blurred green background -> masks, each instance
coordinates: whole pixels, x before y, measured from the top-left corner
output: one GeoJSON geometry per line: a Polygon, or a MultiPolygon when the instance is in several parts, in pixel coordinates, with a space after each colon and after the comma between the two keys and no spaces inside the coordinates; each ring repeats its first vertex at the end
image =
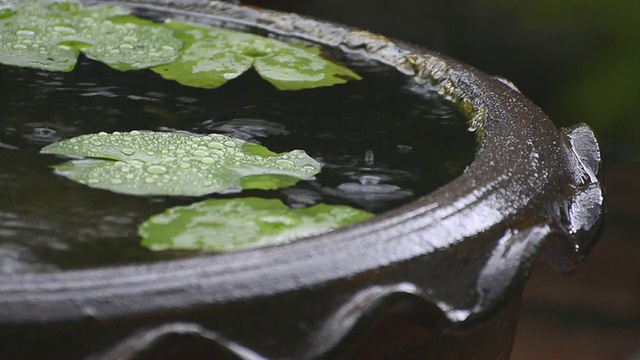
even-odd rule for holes
{"type": "Polygon", "coordinates": [[[541,266],[536,268],[526,288],[512,360],[562,359],[605,360],[615,359],[640,360],[640,197],[640,107],[636,103],[640,86],[640,1],[552,0],[525,1],[487,0],[249,0],[242,2],[264,7],[296,12],[357,27],[439,51],[472,65],[488,73],[505,77],[514,82],[524,94],[540,106],[559,127],[582,122],[589,124],[596,132],[603,150],[608,208],[605,229],[600,242],[575,274],[566,277],[541,266]]]}

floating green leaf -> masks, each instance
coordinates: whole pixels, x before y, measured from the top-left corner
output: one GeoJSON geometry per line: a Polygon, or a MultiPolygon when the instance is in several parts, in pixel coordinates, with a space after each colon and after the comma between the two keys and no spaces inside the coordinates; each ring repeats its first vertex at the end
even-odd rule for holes
{"type": "Polygon", "coordinates": [[[41,153],[88,159],[79,159],[55,166],[57,173],[78,182],[94,187],[133,195],[179,195],[198,196],[210,193],[232,192],[247,188],[270,189],[280,186],[291,186],[301,179],[310,179],[320,171],[320,164],[301,150],[278,154],[274,153],[262,146],[218,134],[200,136],[178,133],[132,131],[128,133],[104,133],[84,135],[48,145],[42,149],[41,153]]]}
{"type": "Polygon", "coordinates": [[[184,49],[180,58],[174,62],[156,67],[151,69],[166,78],[177,81],[183,85],[206,88],[215,88],[240,75],[253,65],[262,78],[268,81],[281,90],[294,90],[326,86],[343,83],[348,79],[361,79],[358,75],[346,68],[326,60],[319,56],[319,50],[315,48],[304,48],[261,36],[224,29],[167,21],[166,26],[174,30],[176,36],[184,42],[184,49]]]}
{"type": "Polygon", "coordinates": [[[102,20],[98,26],[92,25],[91,20],[93,16],[85,16],[80,27],[81,41],[87,38],[91,46],[81,48],[82,52],[88,56],[119,70],[143,69],[173,61],[177,58],[182,45],[181,41],[173,36],[172,32],[161,25],[130,15],[102,20]]]}
{"type": "Polygon", "coordinates": [[[371,218],[373,214],[346,206],[340,206],[321,204],[301,209],[291,209],[276,199],[243,198],[219,200],[212,199],[186,206],[175,207],[152,217],[139,226],[138,232],[143,238],[142,245],[154,250],[179,249],[216,251],[220,252],[240,250],[250,248],[287,243],[302,238],[318,234],[371,218]]]}
{"type": "Polygon", "coordinates": [[[128,11],[119,7],[105,5],[85,8],[77,2],[55,2],[51,0],[3,0],[9,6],[0,8],[0,63],[54,71],[70,71],[74,68],[79,52],[119,70],[151,68],[164,77],[194,87],[215,88],[240,75],[253,66],[261,76],[281,90],[294,90],[332,85],[346,82],[346,79],[361,79],[358,75],[346,68],[321,58],[318,49],[293,45],[257,35],[216,28],[169,21],[165,24],[159,24],[130,15],[128,11]]]}
{"type": "Polygon", "coordinates": [[[0,63],[54,71],[71,71],[75,65],[79,51],[118,70],[142,69],[170,62],[177,58],[182,42],[173,36],[173,32],[162,25],[130,15],[122,8],[111,6],[98,6],[84,9],[80,4],[69,2],[59,3],[45,0],[31,1],[9,0],[10,12],[6,9],[0,19],[0,63]]]}

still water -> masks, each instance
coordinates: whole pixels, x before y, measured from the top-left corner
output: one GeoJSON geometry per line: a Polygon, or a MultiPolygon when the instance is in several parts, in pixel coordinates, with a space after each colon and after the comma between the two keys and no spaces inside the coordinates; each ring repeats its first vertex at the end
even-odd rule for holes
{"type": "Polygon", "coordinates": [[[439,97],[413,93],[405,77],[371,62],[340,58],[363,76],[363,80],[344,85],[296,92],[280,92],[251,72],[215,90],[189,88],[164,80],[149,71],[120,72],[83,58],[72,73],[56,73],[0,66],[0,190],[0,273],[47,271],[134,263],[198,255],[192,252],[167,251],[153,252],[140,246],[136,225],[172,206],[189,204],[209,197],[254,196],[278,198],[292,207],[304,207],[319,203],[344,204],[379,213],[427,194],[459,175],[473,159],[476,144],[463,116],[439,97]],[[238,194],[191,197],[147,197],[124,195],[87,187],[54,174],[50,166],[62,162],[62,158],[38,154],[44,145],[82,134],[132,130],[180,131],[198,134],[219,133],[262,144],[277,152],[301,149],[323,164],[323,170],[314,180],[299,182],[296,186],[276,191],[246,191],[238,194]]]}

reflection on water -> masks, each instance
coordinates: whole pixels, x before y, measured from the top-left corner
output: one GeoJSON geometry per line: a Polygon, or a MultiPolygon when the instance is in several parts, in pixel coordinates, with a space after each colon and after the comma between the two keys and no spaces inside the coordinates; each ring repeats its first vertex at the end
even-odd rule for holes
{"type": "Polygon", "coordinates": [[[73,72],[61,74],[1,66],[0,96],[4,100],[0,112],[0,192],[4,195],[0,207],[0,272],[5,273],[100,266],[149,261],[195,255],[178,251],[152,252],[140,246],[136,225],[172,206],[189,204],[204,198],[228,197],[234,195],[211,195],[200,198],[128,196],[90,188],[53,174],[50,167],[64,159],[37,153],[47,144],[86,133],[140,130],[177,131],[199,134],[217,132],[262,144],[277,152],[302,149],[323,164],[323,171],[313,179],[279,191],[247,191],[239,195],[279,198],[292,207],[310,206],[321,202],[350,205],[376,212],[385,211],[434,190],[458,175],[473,158],[475,143],[473,135],[466,131],[466,122],[459,113],[435,97],[427,100],[410,91],[405,78],[372,63],[357,61],[356,68],[364,77],[363,81],[335,87],[296,92],[280,92],[251,72],[217,90],[186,88],[145,71],[121,73],[84,59],[73,72]]]}
{"type": "Polygon", "coordinates": [[[285,136],[289,134],[284,125],[279,123],[262,119],[238,118],[240,119],[233,119],[229,121],[217,122],[211,119],[205,121],[202,125],[208,132],[217,133],[223,133],[233,137],[248,141],[256,141],[260,138],[267,138],[271,136],[285,136]]]}

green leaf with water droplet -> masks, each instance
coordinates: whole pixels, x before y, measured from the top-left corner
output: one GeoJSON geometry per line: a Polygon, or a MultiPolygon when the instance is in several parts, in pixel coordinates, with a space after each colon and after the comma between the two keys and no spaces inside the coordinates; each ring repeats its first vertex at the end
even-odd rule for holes
{"type": "Polygon", "coordinates": [[[54,71],[71,71],[75,66],[79,51],[118,70],[125,70],[146,68],[170,62],[177,58],[182,42],[173,36],[173,32],[162,25],[130,15],[122,8],[111,6],[99,6],[84,8],[75,2],[29,1],[12,0],[8,2],[11,8],[11,13],[0,20],[0,63],[11,65],[54,71]]]}
{"type": "Polygon", "coordinates": [[[89,47],[84,47],[80,50],[86,55],[119,70],[144,69],[173,61],[177,58],[182,45],[181,41],[173,36],[173,32],[159,24],[130,15],[115,17],[103,20],[98,25],[80,26],[81,39],[88,39],[89,47]]]}
{"type": "Polygon", "coordinates": [[[333,85],[360,78],[356,73],[344,67],[322,58],[319,49],[289,44],[269,38],[236,31],[169,21],[165,24],[159,24],[128,14],[127,10],[118,7],[105,5],[84,8],[81,4],[74,2],[55,2],[48,0],[23,1],[15,0],[4,0],[11,7],[0,10],[0,63],[54,71],[70,71],[74,68],[79,52],[119,70],[127,70],[149,68],[167,78],[188,86],[207,88],[215,88],[240,75],[253,66],[262,77],[281,90],[295,90],[333,85]]]}
{"type": "Polygon", "coordinates": [[[290,186],[302,179],[311,179],[320,171],[321,165],[302,150],[298,150],[277,154],[259,145],[218,134],[198,136],[188,134],[142,131],[133,131],[129,133],[104,133],[84,135],[48,145],[42,149],[40,153],[60,155],[79,159],[55,166],[56,173],[89,186],[121,193],[139,195],[175,195],[198,196],[207,194],[239,191],[244,188],[259,189],[272,189],[276,187],[290,186]]]}
{"type": "Polygon", "coordinates": [[[349,79],[361,79],[358,75],[351,70],[322,58],[318,49],[291,45],[271,38],[230,30],[169,21],[165,24],[174,31],[175,35],[185,43],[180,59],[151,69],[164,77],[192,87],[215,88],[240,75],[252,66],[265,79],[281,90],[295,90],[327,86],[346,82],[349,79]]]}
{"type": "Polygon", "coordinates": [[[316,235],[357,222],[372,218],[373,214],[346,206],[320,204],[301,209],[291,209],[276,199],[240,198],[238,199],[212,199],[186,206],[175,207],[152,217],[139,226],[138,232],[143,238],[142,245],[153,250],[180,249],[191,250],[203,250],[220,252],[235,251],[250,248],[282,244],[306,237],[316,235]]]}
{"type": "Polygon", "coordinates": [[[60,43],[70,40],[66,32],[59,32],[55,29],[72,29],[69,19],[73,16],[61,9],[55,8],[51,5],[47,6],[45,2],[11,1],[9,5],[12,11],[11,16],[0,19],[0,63],[12,65],[57,71],[72,71],[78,55],[78,49],[64,45],[60,47],[60,43]]]}

